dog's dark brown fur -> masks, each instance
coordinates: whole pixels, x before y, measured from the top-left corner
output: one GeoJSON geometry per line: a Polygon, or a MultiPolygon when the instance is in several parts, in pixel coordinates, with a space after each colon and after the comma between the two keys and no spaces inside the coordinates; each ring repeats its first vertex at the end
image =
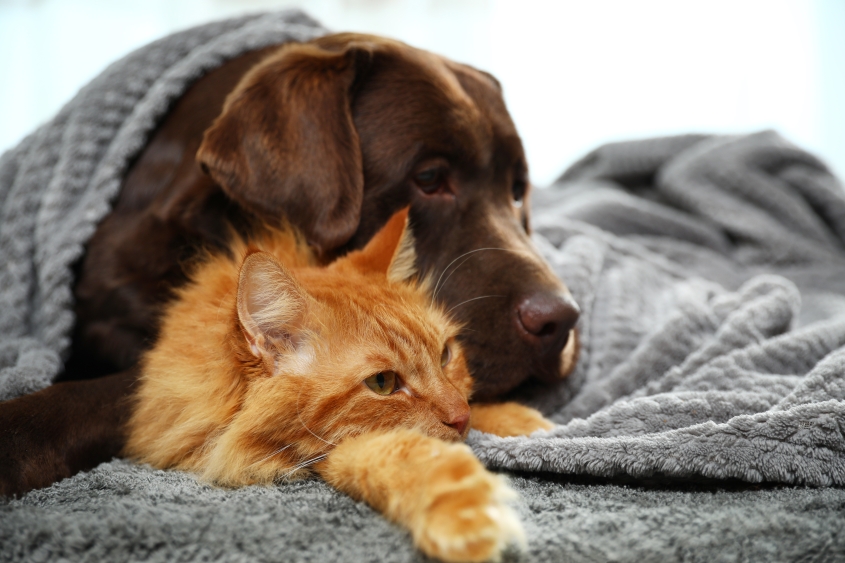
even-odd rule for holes
{"type": "Polygon", "coordinates": [[[197,81],[170,111],[128,173],[112,212],[98,227],[78,268],[75,291],[78,321],[71,355],[61,382],[41,392],[0,405],[0,493],[11,494],[42,486],[119,454],[123,441],[124,399],[130,395],[137,358],[156,338],[160,308],[185,279],[185,266],[201,247],[224,248],[232,227],[246,235],[258,224],[277,224],[284,216],[299,228],[326,262],[366,243],[396,210],[410,204],[420,269],[440,280],[436,294],[467,327],[463,343],[477,384],[474,398],[488,401],[509,391],[528,378],[553,379],[569,373],[576,355],[572,331],[578,312],[568,293],[529,244],[527,167],[520,140],[505,108],[498,83],[487,74],[396,42],[369,36],[342,34],[250,53],[229,62],[197,81]]]}

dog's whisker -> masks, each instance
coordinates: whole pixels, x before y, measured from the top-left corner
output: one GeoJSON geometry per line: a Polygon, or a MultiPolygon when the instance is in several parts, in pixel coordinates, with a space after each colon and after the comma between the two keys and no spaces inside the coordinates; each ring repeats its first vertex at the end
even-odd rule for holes
{"type": "Polygon", "coordinates": [[[505,297],[502,295],[487,295],[478,297],[466,300],[456,305],[451,308],[445,313],[449,313],[456,308],[460,306],[469,302],[485,298],[494,297],[505,297]]]}
{"type": "Polygon", "coordinates": [[[444,286],[453,273],[468,260],[468,258],[463,261],[457,266],[452,271],[444,281],[443,277],[453,264],[460,259],[477,252],[488,250],[496,250],[508,252],[512,252],[518,254],[530,254],[529,252],[521,250],[512,249],[497,247],[485,247],[466,252],[452,260],[444,269],[440,275],[432,293],[432,301],[436,298],[437,294],[442,287],[441,284],[441,279],[444,286]]]}
{"type": "Polygon", "coordinates": [[[462,258],[471,254],[485,250],[492,250],[496,249],[501,250],[506,250],[499,248],[482,248],[469,251],[459,256],[454,259],[446,266],[441,274],[438,278],[438,280],[433,291],[433,295],[436,297],[437,291],[443,276],[454,263],[462,258]]]}
{"type": "Polygon", "coordinates": [[[432,297],[433,302],[436,298],[438,290],[443,288],[451,277],[465,262],[469,260],[473,256],[467,256],[464,260],[454,267],[447,277],[444,279],[440,288],[436,288],[432,297]]]}

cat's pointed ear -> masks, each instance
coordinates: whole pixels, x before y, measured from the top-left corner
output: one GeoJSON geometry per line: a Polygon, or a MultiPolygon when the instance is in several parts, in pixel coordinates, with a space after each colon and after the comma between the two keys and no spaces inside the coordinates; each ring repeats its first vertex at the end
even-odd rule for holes
{"type": "Polygon", "coordinates": [[[367,244],[363,249],[350,253],[347,257],[359,271],[384,273],[389,281],[396,282],[406,281],[417,274],[414,239],[408,216],[409,208],[405,207],[392,216],[385,225],[367,244]]]}
{"type": "Polygon", "coordinates": [[[239,320],[250,351],[258,358],[264,360],[272,370],[277,355],[296,351],[301,344],[303,336],[303,322],[308,308],[308,295],[286,269],[267,252],[256,252],[246,257],[241,268],[238,285],[237,310],[239,320]]]}

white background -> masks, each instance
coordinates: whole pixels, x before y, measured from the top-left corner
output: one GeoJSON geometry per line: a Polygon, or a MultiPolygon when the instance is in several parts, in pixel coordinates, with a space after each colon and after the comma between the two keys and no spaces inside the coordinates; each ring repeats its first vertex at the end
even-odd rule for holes
{"type": "Polygon", "coordinates": [[[0,151],[12,146],[39,124],[50,118],[79,88],[112,61],[147,42],[185,27],[242,13],[299,5],[330,28],[388,35],[492,72],[502,81],[507,102],[525,143],[535,184],[549,184],[566,166],[599,144],[610,141],[689,132],[747,132],[774,127],[792,141],[817,153],[841,175],[845,175],[845,0],[600,0],[569,2],[457,0],[316,0],[305,2],[257,0],[0,0],[0,151]]]}

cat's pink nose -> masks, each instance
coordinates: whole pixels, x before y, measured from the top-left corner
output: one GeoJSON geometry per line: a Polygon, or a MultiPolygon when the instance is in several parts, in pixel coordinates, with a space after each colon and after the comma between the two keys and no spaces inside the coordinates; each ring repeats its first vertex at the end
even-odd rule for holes
{"type": "Polygon", "coordinates": [[[451,427],[458,431],[462,437],[467,427],[470,418],[470,414],[468,410],[460,413],[452,417],[452,420],[448,422],[445,422],[446,425],[451,427]]]}

